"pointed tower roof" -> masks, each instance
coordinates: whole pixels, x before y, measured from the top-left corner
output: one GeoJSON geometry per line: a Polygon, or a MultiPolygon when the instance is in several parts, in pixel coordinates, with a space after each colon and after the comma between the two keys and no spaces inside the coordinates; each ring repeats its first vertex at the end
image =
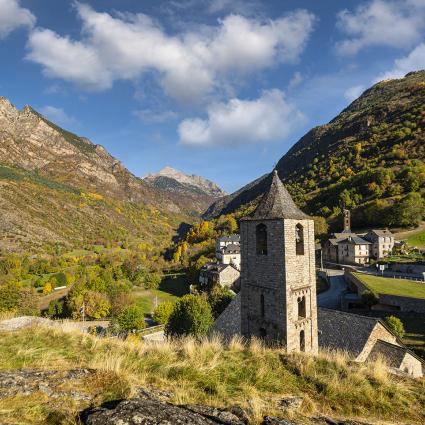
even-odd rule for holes
{"type": "Polygon", "coordinates": [[[264,194],[257,207],[251,219],[259,220],[264,219],[309,219],[310,217],[304,213],[296,206],[289,193],[281,181],[276,170],[274,170],[271,184],[269,190],[264,194]]]}

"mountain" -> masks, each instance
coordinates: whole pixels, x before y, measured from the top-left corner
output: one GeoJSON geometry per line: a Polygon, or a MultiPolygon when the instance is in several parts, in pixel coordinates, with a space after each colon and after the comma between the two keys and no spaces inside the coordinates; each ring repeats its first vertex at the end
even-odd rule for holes
{"type": "Polygon", "coordinates": [[[45,244],[59,243],[74,245],[101,239],[121,239],[127,236],[151,241],[171,238],[181,222],[192,222],[202,207],[193,202],[193,197],[156,189],[131,173],[103,147],[58,127],[28,105],[18,111],[7,99],[0,97],[0,249],[40,248],[45,244]]]}
{"type": "MultiPolygon", "coordinates": [[[[276,168],[298,205],[310,214],[326,216],[330,221],[339,216],[342,208],[352,208],[354,225],[392,225],[392,207],[402,198],[412,192],[419,192],[423,195],[425,180],[425,83],[425,70],[407,74],[404,78],[379,82],[365,92],[329,123],[312,129],[296,143],[278,162],[276,168]]],[[[208,218],[235,211],[248,204],[255,204],[268,186],[271,174],[253,182],[240,190],[210,206],[204,216],[208,218]]]]}
{"type": "Polygon", "coordinates": [[[197,194],[207,196],[211,198],[218,198],[226,195],[226,192],[221,189],[218,185],[211,181],[202,177],[194,175],[187,175],[171,167],[165,167],[157,173],[149,174],[143,180],[154,187],[164,189],[172,192],[197,194]]]}

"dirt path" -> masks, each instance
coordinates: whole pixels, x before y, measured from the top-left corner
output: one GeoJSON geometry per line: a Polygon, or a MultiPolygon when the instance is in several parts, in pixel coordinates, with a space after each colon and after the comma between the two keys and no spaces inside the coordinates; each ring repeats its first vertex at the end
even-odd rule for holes
{"type": "Polygon", "coordinates": [[[395,239],[399,240],[408,238],[408,237],[413,235],[417,233],[422,230],[425,230],[425,222],[422,222],[417,228],[410,230],[404,230],[399,232],[395,232],[395,239]]]}

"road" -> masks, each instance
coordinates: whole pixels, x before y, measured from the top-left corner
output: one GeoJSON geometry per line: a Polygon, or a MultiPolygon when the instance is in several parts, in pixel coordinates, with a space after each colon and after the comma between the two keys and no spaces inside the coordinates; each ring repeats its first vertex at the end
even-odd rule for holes
{"type": "Polygon", "coordinates": [[[323,292],[317,296],[317,303],[319,307],[323,307],[333,309],[340,309],[341,303],[341,294],[347,287],[344,277],[344,272],[340,270],[327,269],[327,273],[329,277],[330,288],[327,291],[323,292]]]}

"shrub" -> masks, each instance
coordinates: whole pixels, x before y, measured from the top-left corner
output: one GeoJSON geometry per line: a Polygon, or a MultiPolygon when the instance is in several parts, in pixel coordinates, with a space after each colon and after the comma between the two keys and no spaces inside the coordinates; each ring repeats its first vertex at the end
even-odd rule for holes
{"type": "Polygon", "coordinates": [[[390,316],[385,318],[385,320],[387,324],[392,330],[395,334],[401,338],[405,335],[405,329],[403,324],[401,320],[398,318],[394,316],[390,316]]]}
{"type": "Polygon", "coordinates": [[[193,294],[189,294],[184,296],[178,300],[170,317],[165,330],[167,335],[174,336],[192,335],[199,338],[206,334],[213,321],[213,317],[211,307],[205,297],[193,294]]]}
{"type": "Polygon", "coordinates": [[[129,331],[142,329],[145,327],[145,323],[143,311],[139,306],[133,305],[125,308],[117,317],[116,322],[121,330],[129,331]]]}
{"type": "Polygon", "coordinates": [[[160,304],[159,304],[154,311],[153,316],[153,318],[157,323],[162,324],[167,324],[172,313],[174,309],[174,305],[176,305],[172,302],[164,302],[160,304]]]}
{"type": "Polygon", "coordinates": [[[217,318],[226,308],[234,298],[234,294],[226,288],[219,287],[214,289],[211,293],[208,298],[208,302],[210,303],[212,311],[214,318],[217,318]]]}

